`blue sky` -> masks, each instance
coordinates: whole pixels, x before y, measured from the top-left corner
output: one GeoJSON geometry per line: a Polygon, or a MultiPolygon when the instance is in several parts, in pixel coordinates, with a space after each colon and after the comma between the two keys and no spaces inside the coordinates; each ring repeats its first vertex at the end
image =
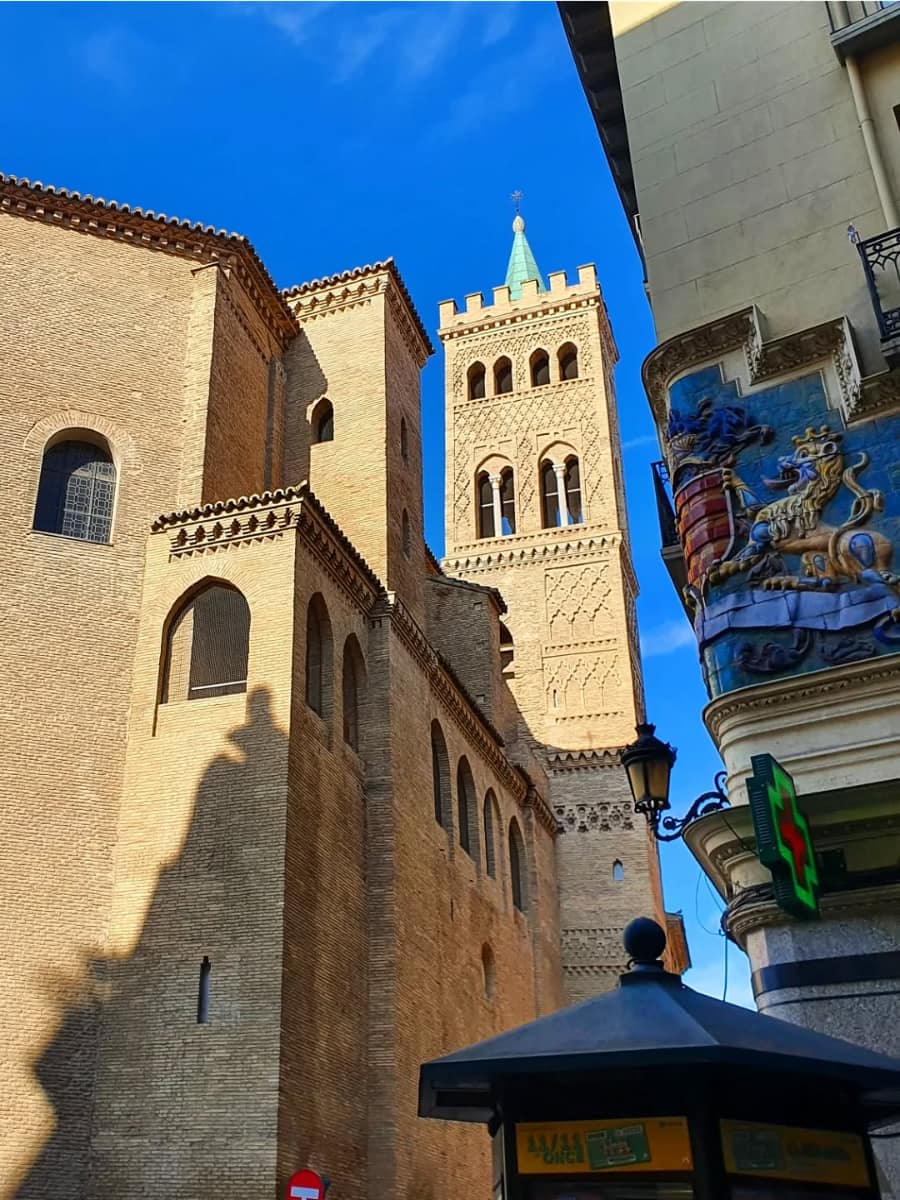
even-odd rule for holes
{"type": "MultiPolygon", "coordinates": [[[[428,329],[437,325],[437,303],[502,283],[511,241],[509,192],[522,188],[530,242],[543,272],[596,262],[621,355],[617,381],[644,653],[649,716],[679,751],[671,795],[677,812],[708,787],[721,764],[699,717],[705,700],[691,632],[660,561],[649,465],[658,452],[639,370],[654,341],[639,263],[553,3],[281,4],[6,4],[2,10],[6,102],[0,110],[0,170],[232,230],[250,237],[281,287],[394,255],[428,329]]],[[[725,945],[718,929],[719,904],[686,849],[678,845],[662,848],[667,905],[684,911],[695,967],[687,982],[721,996],[725,945]]],[[[437,554],[443,550],[443,366],[438,353],[423,374],[427,538],[437,554]]],[[[731,947],[729,1000],[749,996],[746,959],[731,947]]]]}

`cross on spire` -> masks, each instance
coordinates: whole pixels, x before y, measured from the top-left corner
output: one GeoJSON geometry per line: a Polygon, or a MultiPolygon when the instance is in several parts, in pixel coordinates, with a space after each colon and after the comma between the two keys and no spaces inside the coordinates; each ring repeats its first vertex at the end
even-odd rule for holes
{"type": "Polygon", "coordinates": [[[532,251],[525,235],[525,222],[520,213],[520,205],[525,193],[517,189],[509,196],[515,207],[516,214],[512,226],[514,235],[513,244],[508,264],[505,283],[509,287],[511,299],[521,299],[523,283],[529,280],[537,280],[539,293],[547,290],[532,251]]]}

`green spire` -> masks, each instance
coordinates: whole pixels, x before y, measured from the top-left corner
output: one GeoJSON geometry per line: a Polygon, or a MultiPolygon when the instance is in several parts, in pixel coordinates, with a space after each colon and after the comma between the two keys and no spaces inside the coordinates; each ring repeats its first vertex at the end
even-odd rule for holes
{"type": "Polygon", "coordinates": [[[547,288],[537,266],[536,261],[525,234],[525,223],[522,217],[517,214],[513,223],[514,238],[506,275],[505,283],[510,289],[511,299],[520,299],[522,294],[522,286],[525,281],[534,279],[538,280],[538,290],[545,293],[547,288]]]}

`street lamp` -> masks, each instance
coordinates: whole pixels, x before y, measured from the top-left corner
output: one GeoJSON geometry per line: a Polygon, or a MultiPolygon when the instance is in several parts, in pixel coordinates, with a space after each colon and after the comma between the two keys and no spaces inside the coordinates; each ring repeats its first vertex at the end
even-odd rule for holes
{"type": "Polygon", "coordinates": [[[676,749],[655,737],[655,725],[642,722],[635,727],[639,738],[621,751],[621,762],[626,771],[636,813],[644,815],[655,838],[659,841],[672,841],[682,836],[685,827],[698,817],[728,806],[729,800],[723,789],[726,772],[721,770],[715,777],[715,788],[697,797],[683,818],[662,815],[670,808],[669,791],[671,770],[676,760],[676,749]]]}

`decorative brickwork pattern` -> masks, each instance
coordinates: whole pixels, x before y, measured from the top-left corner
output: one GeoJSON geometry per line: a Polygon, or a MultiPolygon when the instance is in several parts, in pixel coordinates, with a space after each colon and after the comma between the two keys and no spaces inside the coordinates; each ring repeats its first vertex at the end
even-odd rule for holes
{"type": "MultiPolygon", "coordinates": [[[[497,289],[493,306],[471,296],[463,314],[451,302],[442,306],[440,335],[447,353],[447,555],[443,568],[451,576],[500,590],[508,608],[504,620],[515,645],[508,675],[518,712],[517,738],[506,746],[511,755],[532,754],[548,772],[548,799],[557,827],[555,866],[560,908],[560,947],[567,997],[575,1001],[612,985],[622,967],[621,927],[638,912],[663,917],[656,848],[634,816],[616,751],[630,738],[643,701],[634,599],[637,588],[629,556],[612,371],[615,349],[592,267],[580,269],[578,283],[568,287],[561,275],[550,275],[550,292],[541,294],[524,286],[522,300],[511,301],[505,289],[497,289]],[[556,442],[572,447],[580,460],[584,523],[543,530],[538,488],[540,457],[556,442]],[[515,464],[517,522],[515,534],[476,540],[474,485],[476,468],[492,455],[501,455],[515,464]],[[469,400],[466,375],[473,361],[485,363],[490,393],[494,362],[503,355],[512,360],[513,392],[469,400]],[[531,388],[528,358],[539,346],[550,354],[551,383],[531,388]],[[556,351],[568,341],[577,345],[579,375],[571,380],[559,379],[556,351]],[[614,862],[624,874],[615,879],[614,862]]],[[[490,680],[483,681],[484,701],[497,704],[490,680]]]]}

